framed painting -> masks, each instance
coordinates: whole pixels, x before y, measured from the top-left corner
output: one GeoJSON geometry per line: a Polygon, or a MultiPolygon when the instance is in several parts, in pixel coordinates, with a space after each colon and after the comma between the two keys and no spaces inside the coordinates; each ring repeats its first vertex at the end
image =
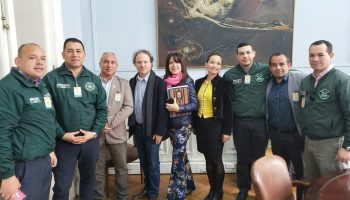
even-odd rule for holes
{"type": "Polygon", "coordinates": [[[178,51],[182,53],[185,63],[190,67],[199,67],[204,66],[205,60],[209,53],[216,52],[222,54],[224,62],[224,66],[234,66],[236,63],[235,54],[237,45],[242,42],[251,42],[256,52],[255,61],[267,63],[270,56],[276,52],[281,52],[291,57],[292,55],[294,4],[294,0],[157,0],[157,18],[158,62],[160,67],[164,67],[167,54],[170,51],[178,51]]]}

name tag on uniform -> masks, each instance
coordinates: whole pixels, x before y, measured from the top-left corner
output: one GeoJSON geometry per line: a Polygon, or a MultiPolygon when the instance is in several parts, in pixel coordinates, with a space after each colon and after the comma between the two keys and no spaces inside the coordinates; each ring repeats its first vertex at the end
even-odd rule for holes
{"type": "Polygon", "coordinates": [[[122,93],[119,92],[115,93],[115,95],[114,100],[119,103],[121,100],[121,94],[122,93]]]}
{"type": "Polygon", "coordinates": [[[251,82],[251,76],[249,75],[245,75],[244,80],[244,84],[250,84],[251,82]]]}
{"type": "Polygon", "coordinates": [[[301,91],[299,92],[301,99],[301,108],[304,108],[305,107],[306,95],[306,91],[301,91]]]}
{"type": "Polygon", "coordinates": [[[82,94],[81,87],[74,87],[74,97],[82,97],[82,94]]]}
{"type": "Polygon", "coordinates": [[[29,99],[29,100],[31,104],[40,103],[41,102],[39,97],[33,97],[29,99]]]}
{"type": "Polygon", "coordinates": [[[70,84],[66,84],[58,83],[57,82],[56,87],[59,88],[65,89],[70,88],[70,84]]]}
{"type": "Polygon", "coordinates": [[[299,103],[299,92],[293,92],[292,95],[293,102],[297,103],[298,101],[299,103]]]}
{"type": "Polygon", "coordinates": [[[52,108],[52,104],[51,97],[49,96],[44,96],[44,100],[45,106],[47,109],[51,109],[52,108]]]}

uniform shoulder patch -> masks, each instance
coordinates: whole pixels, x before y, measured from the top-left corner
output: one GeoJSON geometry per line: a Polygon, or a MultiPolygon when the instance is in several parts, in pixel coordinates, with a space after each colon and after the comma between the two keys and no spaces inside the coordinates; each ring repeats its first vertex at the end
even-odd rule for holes
{"type": "Polygon", "coordinates": [[[96,86],[93,82],[86,82],[85,84],[85,88],[87,91],[91,91],[95,90],[96,86]]]}
{"type": "Polygon", "coordinates": [[[255,78],[256,82],[260,82],[259,83],[264,81],[264,75],[259,73],[255,75],[255,78]]]}
{"type": "Polygon", "coordinates": [[[319,91],[319,95],[320,99],[325,100],[329,99],[330,97],[330,91],[327,89],[322,89],[319,91]]]}

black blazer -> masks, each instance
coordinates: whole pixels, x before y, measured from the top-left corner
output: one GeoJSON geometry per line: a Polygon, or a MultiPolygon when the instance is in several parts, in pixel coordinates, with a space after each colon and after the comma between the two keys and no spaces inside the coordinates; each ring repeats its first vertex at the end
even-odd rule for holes
{"type": "MultiPolygon", "coordinates": [[[[154,85],[149,88],[153,88],[154,91],[147,91],[148,85],[150,81],[148,81],[146,86],[145,97],[143,101],[143,108],[145,105],[146,91],[148,94],[151,92],[153,93],[152,102],[152,107],[151,112],[143,112],[143,133],[147,136],[153,136],[154,134],[164,136],[166,132],[167,123],[168,119],[168,112],[165,107],[167,95],[166,90],[166,85],[163,79],[155,75],[155,74],[152,70],[150,76],[154,76],[155,80],[154,81],[154,85]],[[151,127],[148,127],[146,121],[151,119],[151,127]]],[[[129,129],[129,138],[134,134],[134,128],[136,124],[136,119],[134,111],[129,117],[128,121],[129,129]]],[[[137,74],[130,80],[130,84],[133,96],[135,103],[135,90],[137,79],[138,74],[137,74]]]]}
{"type": "MultiPolygon", "coordinates": [[[[233,100],[232,87],[230,83],[218,75],[211,81],[211,82],[213,86],[213,92],[212,90],[213,95],[212,99],[213,105],[213,109],[214,119],[216,120],[221,119],[223,124],[223,128],[222,132],[226,135],[231,135],[232,131],[233,123],[233,117],[232,104],[233,100]]],[[[195,81],[195,87],[197,95],[200,88],[203,82],[206,80],[207,76],[204,77],[199,79],[195,81]]],[[[198,112],[196,112],[194,117],[194,121],[199,118],[198,117],[198,112]]],[[[193,123],[196,124],[196,122],[193,123]]]]}

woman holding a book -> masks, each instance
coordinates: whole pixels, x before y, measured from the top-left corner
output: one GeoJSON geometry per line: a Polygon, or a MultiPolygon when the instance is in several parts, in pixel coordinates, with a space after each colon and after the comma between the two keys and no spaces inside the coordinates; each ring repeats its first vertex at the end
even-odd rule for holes
{"type": "Polygon", "coordinates": [[[191,193],[195,188],[191,168],[186,151],[186,145],[189,138],[193,132],[192,121],[192,112],[196,111],[198,107],[198,103],[193,80],[187,73],[186,67],[182,63],[180,54],[176,52],[171,52],[167,54],[166,65],[166,70],[164,79],[167,84],[168,91],[168,100],[166,107],[169,112],[168,128],[168,132],[173,146],[172,163],[171,173],[169,183],[167,195],[167,200],[182,200],[186,198],[186,194],[191,193]]]}
{"type": "Polygon", "coordinates": [[[194,116],[194,123],[195,133],[197,137],[197,145],[198,151],[204,154],[206,162],[206,170],[210,185],[210,191],[204,200],[221,200],[223,195],[222,188],[225,174],[223,162],[222,160],[223,146],[226,141],[230,140],[232,129],[232,89],[230,83],[226,81],[221,77],[219,75],[222,65],[222,57],[217,53],[213,53],[208,56],[205,66],[207,70],[207,75],[204,77],[197,80],[195,84],[195,87],[199,103],[199,107],[197,112],[194,116]]]}

